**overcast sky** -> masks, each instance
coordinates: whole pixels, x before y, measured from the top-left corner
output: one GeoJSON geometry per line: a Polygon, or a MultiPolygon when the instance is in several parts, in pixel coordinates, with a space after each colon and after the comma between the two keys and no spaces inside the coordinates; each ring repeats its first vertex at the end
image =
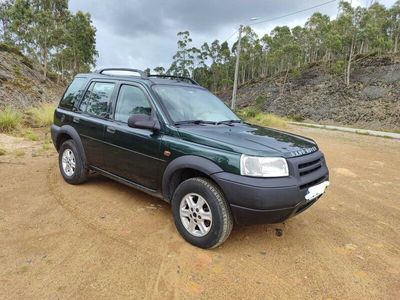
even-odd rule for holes
{"type": "MultiPolygon", "coordinates": [[[[70,0],[70,8],[73,12],[80,10],[91,14],[94,25],[97,29],[97,48],[99,55],[97,62],[97,67],[127,67],[144,69],[148,67],[152,69],[157,66],[169,67],[173,56],[177,49],[177,32],[189,30],[193,40],[193,45],[198,47],[205,41],[209,42],[218,39],[222,42],[234,33],[240,24],[251,23],[250,19],[256,17],[260,18],[256,22],[273,18],[318,5],[330,0],[195,0],[120,0],[116,1],[104,0],[70,0]]],[[[262,23],[254,26],[255,31],[260,35],[268,33],[276,26],[286,25],[291,26],[302,25],[313,12],[319,11],[334,18],[337,13],[338,1],[301,13],[271,22],[262,23]]],[[[364,6],[373,0],[352,0],[353,5],[360,4],[364,6]]],[[[389,8],[396,0],[382,0],[378,1],[389,8]]],[[[237,37],[236,33],[228,41],[230,46],[237,37]]]]}

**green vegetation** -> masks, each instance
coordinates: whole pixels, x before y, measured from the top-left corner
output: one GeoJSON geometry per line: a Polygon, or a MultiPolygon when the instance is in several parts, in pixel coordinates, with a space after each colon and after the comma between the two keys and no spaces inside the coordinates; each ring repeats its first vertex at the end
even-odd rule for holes
{"type": "Polygon", "coordinates": [[[11,108],[8,107],[1,111],[0,112],[0,132],[10,132],[17,128],[20,123],[21,119],[21,114],[11,108]]]}
{"type": "Polygon", "coordinates": [[[5,0],[0,2],[0,51],[5,51],[28,57],[21,62],[30,68],[34,67],[31,60],[38,60],[43,67],[43,79],[50,78],[54,80],[59,77],[70,76],[80,72],[88,71],[94,65],[97,54],[95,47],[96,42],[95,38],[96,30],[92,25],[91,16],[80,11],[73,13],[68,9],[68,0],[5,0]],[[53,73],[48,76],[49,70],[53,73]]]}
{"type": "Polygon", "coordinates": [[[26,153],[25,152],[23,149],[16,149],[14,153],[16,157],[20,157],[25,156],[26,153]]]}
{"type": "Polygon", "coordinates": [[[288,120],[284,118],[271,114],[259,112],[252,108],[248,108],[246,109],[240,110],[236,112],[237,114],[247,122],[258,125],[263,126],[271,127],[286,128],[288,120]]]}
{"type": "Polygon", "coordinates": [[[0,147],[0,156],[2,156],[6,154],[8,152],[6,150],[0,147]]]}
{"type": "Polygon", "coordinates": [[[24,134],[24,138],[31,141],[37,141],[39,140],[39,136],[34,132],[30,129],[26,130],[24,134]]]}
{"type": "MultiPolygon", "coordinates": [[[[329,16],[316,12],[307,21],[304,26],[297,26],[293,28],[286,26],[276,26],[271,33],[259,37],[249,25],[243,28],[241,46],[239,82],[241,84],[277,74],[287,74],[295,78],[301,75],[300,70],[305,66],[319,64],[327,67],[331,73],[343,77],[343,81],[348,85],[354,61],[375,53],[399,53],[400,27],[400,0],[397,0],[390,9],[375,1],[368,7],[352,7],[348,1],[339,2],[339,11],[336,19],[331,20],[329,16]]],[[[161,67],[154,68],[154,72],[161,74],[166,73],[174,75],[191,76],[202,85],[214,91],[218,91],[229,88],[232,84],[237,49],[237,40],[230,47],[226,41],[221,43],[217,39],[210,44],[206,42],[199,48],[193,47],[189,31],[178,32],[178,49],[168,70],[161,67]]]]}
{"type": "Polygon", "coordinates": [[[53,117],[55,109],[55,105],[53,104],[42,104],[41,106],[32,108],[27,111],[27,113],[32,119],[33,126],[38,127],[42,127],[49,126],[51,125],[53,121],[53,117]]]}

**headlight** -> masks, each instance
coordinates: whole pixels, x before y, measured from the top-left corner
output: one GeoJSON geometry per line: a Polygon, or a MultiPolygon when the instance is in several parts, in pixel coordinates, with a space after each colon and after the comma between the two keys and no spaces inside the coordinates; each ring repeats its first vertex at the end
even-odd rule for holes
{"type": "Polygon", "coordinates": [[[241,175],[247,176],[258,177],[282,177],[289,176],[289,172],[287,163],[285,159],[280,157],[259,157],[249,156],[242,154],[240,162],[240,167],[241,175]]]}

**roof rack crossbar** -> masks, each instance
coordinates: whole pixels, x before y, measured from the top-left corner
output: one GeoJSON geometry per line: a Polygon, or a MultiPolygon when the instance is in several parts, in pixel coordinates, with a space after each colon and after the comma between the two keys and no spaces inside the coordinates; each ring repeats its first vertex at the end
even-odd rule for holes
{"type": "Polygon", "coordinates": [[[182,76],[168,75],[163,75],[153,74],[149,74],[151,75],[147,75],[147,77],[151,77],[166,78],[176,79],[180,80],[184,80],[188,81],[193,84],[195,85],[199,85],[196,81],[191,78],[182,76]]]}
{"type": "MultiPolygon", "coordinates": [[[[140,74],[140,77],[143,78],[147,78],[147,77],[146,73],[141,70],[137,69],[125,68],[102,68],[104,69],[96,70],[96,73],[102,74],[106,71],[124,71],[136,73],[140,74]]],[[[103,74],[105,75],[107,75],[108,74],[103,74]]]]}

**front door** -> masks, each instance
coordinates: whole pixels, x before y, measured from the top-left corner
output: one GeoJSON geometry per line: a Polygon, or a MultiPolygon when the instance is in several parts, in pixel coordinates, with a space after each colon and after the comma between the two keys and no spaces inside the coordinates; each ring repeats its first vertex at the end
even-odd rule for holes
{"type": "Polygon", "coordinates": [[[118,96],[114,111],[114,121],[107,123],[105,133],[105,139],[108,143],[104,155],[106,162],[106,170],[119,176],[151,189],[156,189],[159,184],[160,177],[160,168],[163,162],[161,154],[161,133],[156,133],[151,130],[134,128],[128,127],[127,123],[130,116],[134,114],[147,114],[155,117],[146,91],[140,85],[126,84],[122,84],[119,89],[118,96]]]}

